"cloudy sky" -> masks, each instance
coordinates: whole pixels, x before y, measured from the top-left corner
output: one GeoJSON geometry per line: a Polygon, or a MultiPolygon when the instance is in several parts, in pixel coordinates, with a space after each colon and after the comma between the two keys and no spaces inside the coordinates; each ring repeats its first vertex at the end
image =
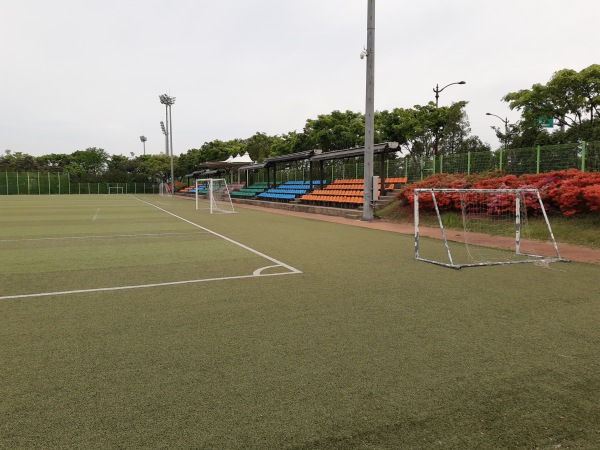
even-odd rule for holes
{"type": "MultiPolygon", "coordinates": [[[[173,141],[175,155],[216,139],[247,138],[257,132],[278,135],[303,128],[306,120],[337,110],[365,111],[365,61],[358,57],[366,42],[367,0],[17,0],[0,0],[0,153],[7,149],[36,156],[52,153],[70,153],[90,147],[101,147],[111,154],[142,154],[141,134],[147,136],[146,153],[164,152],[164,139],[159,124],[166,113],[157,96],[166,93],[177,98],[173,110],[173,141]]],[[[376,0],[375,109],[407,108],[434,100],[433,87],[463,80],[468,84],[450,86],[440,94],[440,106],[463,100],[468,101],[467,111],[473,133],[496,148],[499,144],[490,125],[502,126],[501,120],[484,114],[490,112],[514,121],[520,116],[500,100],[506,93],[547,82],[555,71],[565,68],[580,70],[599,61],[600,50],[598,28],[599,0],[376,0]]]]}

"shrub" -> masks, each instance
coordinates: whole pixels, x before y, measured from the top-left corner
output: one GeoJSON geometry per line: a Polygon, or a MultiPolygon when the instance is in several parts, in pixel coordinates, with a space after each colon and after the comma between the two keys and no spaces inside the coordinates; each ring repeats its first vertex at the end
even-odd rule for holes
{"type": "MultiPolygon", "coordinates": [[[[506,175],[499,171],[483,173],[474,175],[458,174],[438,174],[407,186],[396,196],[403,204],[414,205],[414,188],[446,188],[501,189],[534,188],[539,190],[546,209],[550,211],[558,211],[567,216],[593,211],[600,211],[600,173],[594,172],[582,172],[575,169],[565,171],[556,171],[540,174],[516,176],[512,175],[506,175]]],[[[489,205],[488,214],[498,214],[512,207],[507,197],[498,196],[496,200],[489,205]]],[[[445,196],[438,204],[439,209],[453,210],[460,209],[459,200],[457,196],[445,196]]],[[[424,195],[421,200],[423,208],[433,209],[433,204],[431,196],[424,195]]],[[[528,205],[531,212],[538,213],[535,209],[528,205]]]]}

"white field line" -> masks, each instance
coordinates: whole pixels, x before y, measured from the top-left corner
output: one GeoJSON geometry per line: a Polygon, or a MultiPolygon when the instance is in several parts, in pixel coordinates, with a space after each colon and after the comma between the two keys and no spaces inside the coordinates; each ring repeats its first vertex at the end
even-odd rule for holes
{"type": "MultiPolygon", "coordinates": [[[[291,272],[267,274],[260,274],[261,271],[269,267],[264,267],[266,268],[257,269],[253,275],[246,275],[203,279],[168,282],[148,284],[99,288],[86,289],[63,291],[40,293],[0,296],[0,300],[18,299],[39,297],[54,296],[85,293],[106,292],[125,290],[150,288],[199,283],[214,281],[233,280],[239,279],[256,278],[268,276],[291,275],[291,272]]],[[[292,272],[295,273],[302,273],[300,272],[292,272]]]]}
{"type": "MultiPolygon", "coordinates": [[[[187,223],[225,240],[268,260],[276,265],[263,267],[255,270],[252,275],[246,275],[179,281],[137,285],[111,287],[61,291],[40,293],[0,296],[0,300],[54,296],[85,293],[106,292],[135,289],[151,288],[158,287],[179,285],[217,281],[254,278],[269,276],[274,276],[296,274],[301,274],[301,271],[291,266],[240,243],[215,232],[150,203],[133,196],[130,196],[139,201],[145,203],[187,223]],[[262,274],[262,271],[277,267],[284,267],[291,272],[266,274],[262,274]]],[[[56,239],[54,238],[42,238],[45,239],[56,239]]]]}
{"type": "Polygon", "coordinates": [[[203,230],[229,242],[251,252],[268,260],[273,262],[278,265],[286,268],[293,273],[302,273],[301,271],[293,267],[267,255],[229,238],[204,227],[184,218],[177,215],[146,201],[134,196],[131,196],[135,199],[146,204],[162,211],[168,214],[193,226],[203,230]]]}
{"type": "Polygon", "coordinates": [[[101,239],[124,238],[152,238],[166,236],[183,235],[208,234],[205,232],[195,232],[191,233],[154,233],[132,234],[103,235],[81,236],[50,237],[17,239],[0,239],[0,243],[13,242],[40,241],[55,240],[76,240],[101,239]]]}
{"type": "Polygon", "coordinates": [[[96,221],[98,214],[100,210],[100,208],[97,208],[97,209],[92,219],[92,221],[96,221]]]}

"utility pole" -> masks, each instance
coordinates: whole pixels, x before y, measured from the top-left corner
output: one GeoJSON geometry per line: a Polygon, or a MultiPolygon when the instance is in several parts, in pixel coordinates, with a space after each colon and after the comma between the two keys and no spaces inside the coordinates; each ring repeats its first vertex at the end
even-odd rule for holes
{"type": "Polygon", "coordinates": [[[375,0],[368,0],[367,35],[367,50],[362,55],[366,56],[366,96],[365,119],[365,138],[364,161],[364,190],[363,213],[362,221],[372,221],[374,216],[373,199],[374,190],[373,181],[374,138],[374,76],[375,54],[375,0]]]}

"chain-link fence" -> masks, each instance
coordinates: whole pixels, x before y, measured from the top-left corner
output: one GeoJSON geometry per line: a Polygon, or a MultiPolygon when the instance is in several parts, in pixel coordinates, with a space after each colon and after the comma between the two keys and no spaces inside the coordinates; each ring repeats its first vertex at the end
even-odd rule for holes
{"type": "Polygon", "coordinates": [[[57,195],[80,194],[122,194],[131,194],[158,193],[158,184],[148,183],[119,183],[115,182],[95,183],[85,183],[73,182],[68,173],[30,172],[0,172],[0,195],[57,195]]]}
{"type": "MultiPolygon", "coordinates": [[[[373,168],[374,175],[387,178],[392,177],[407,177],[409,182],[417,181],[437,173],[454,173],[471,174],[497,170],[516,175],[541,173],[557,170],[579,169],[583,171],[600,172],[600,142],[583,142],[579,143],[514,149],[502,149],[491,152],[473,152],[429,158],[415,156],[395,157],[386,156],[382,164],[379,156],[375,157],[373,168]]],[[[72,182],[68,173],[57,173],[36,172],[32,173],[0,172],[0,195],[84,194],[130,193],[128,194],[158,193],[158,183],[82,183],[72,182]]],[[[323,178],[330,183],[337,179],[359,179],[364,177],[364,166],[362,158],[354,158],[350,160],[339,160],[323,161],[323,166],[313,167],[311,172],[307,161],[299,161],[276,171],[278,185],[287,181],[300,181],[323,178]]],[[[249,183],[267,181],[267,174],[264,169],[252,173],[248,178],[249,183]]],[[[228,183],[246,180],[238,174],[228,174],[228,183]]]]}
{"type": "MultiPolygon", "coordinates": [[[[583,143],[568,144],[516,149],[502,149],[491,152],[474,152],[429,158],[414,156],[394,158],[386,157],[382,167],[378,156],[375,157],[373,167],[374,175],[382,177],[407,177],[409,181],[416,181],[438,173],[450,173],[471,174],[497,170],[516,175],[541,173],[556,170],[567,170],[573,168],[585,171],[600,171],[600,142],[581,142],[583,143]]],[[[322,176],[329,182],[336,179],[363,178],[364,168],[362,157],[351,161],[338,160],[324,161],[322,176]]],[[[277,183],[293,180],[309,180],[309,170],[290,167],[277,171],[277,183]]],[[[318,179],[321,174],[321,168],[313,168],[312,179],[318,179]]],[[[256,174],[255,179],[259,181],[266,181],[266,174],[261,172],[256,174]]]]}

